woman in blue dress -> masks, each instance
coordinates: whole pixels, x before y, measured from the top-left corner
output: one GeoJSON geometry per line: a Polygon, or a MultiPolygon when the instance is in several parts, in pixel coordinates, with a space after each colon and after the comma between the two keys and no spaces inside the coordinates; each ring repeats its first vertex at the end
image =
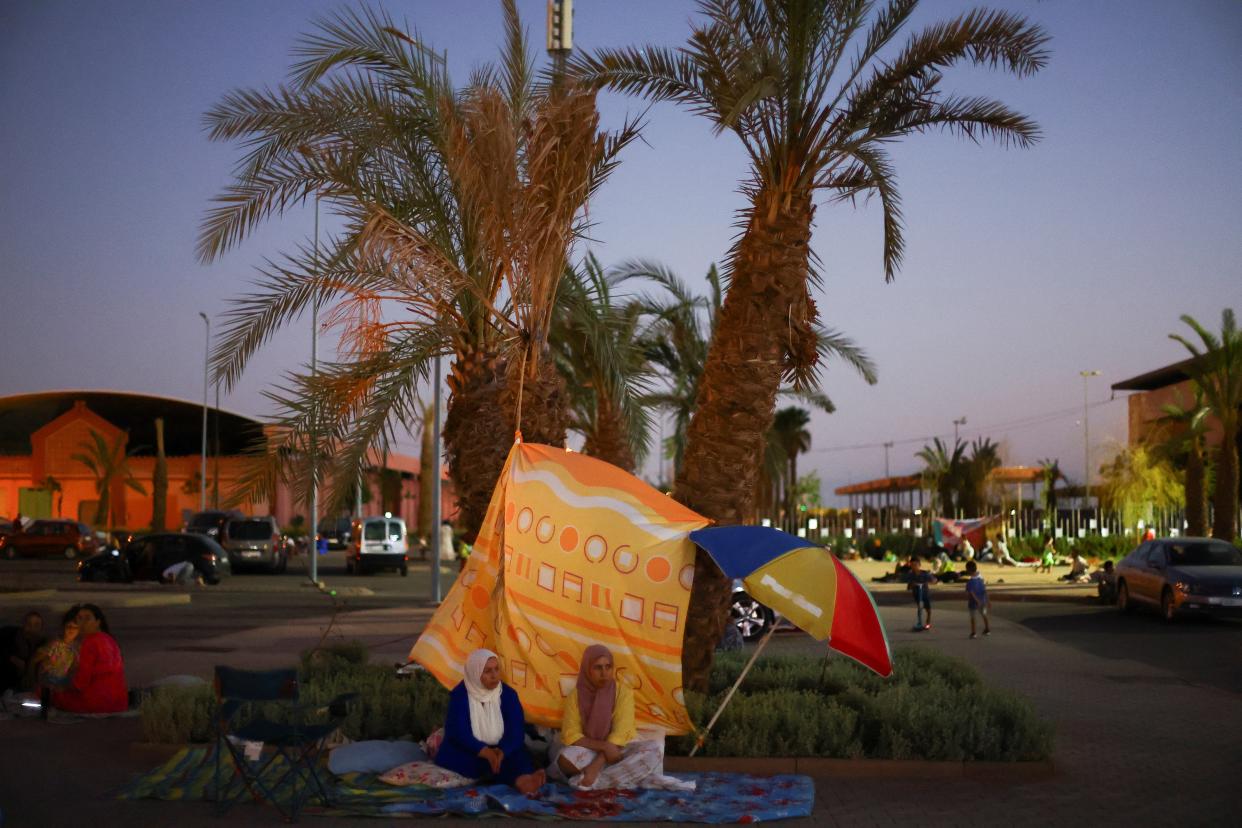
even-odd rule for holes
{"type": "Polygon", "coordinates": [[[524,715],[517,692],[502,682],[498,657],[491,650],[479,649],[467,656],[463,671],[463,679],[450,693],[443,740],[435,756],[435,764],[473,779],[512,785],[525,794],[535,793],[545,782],[544,770],[535,770],[525,746],[524,715]]]}

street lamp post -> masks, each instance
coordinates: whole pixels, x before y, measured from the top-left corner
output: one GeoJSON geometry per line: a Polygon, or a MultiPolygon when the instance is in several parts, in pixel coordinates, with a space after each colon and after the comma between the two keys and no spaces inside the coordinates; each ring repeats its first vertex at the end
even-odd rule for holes
{"type": "Polygon", "coordinates": [[[431,559],[431,583],[432,601],[438,605],[441,600],[440,545],[439,541],[442,516],[441,449],[441,357],[436,355],[434,362],[433,460],[434,464],[432,494],[433,521],[431,559]]]}
{"type": "Polygon", "coordinates": [[[954,428],[955,443],[954,446],[956,447],[958,440],[958,432],[959,426],[962,426],[966,424],[967,420],[966,416],[964,415],[961,417],[953,420],[954,428]]]}
{"type": "Polygon", "coordinates": [[[1098,376],[1102,373],[1098,370],[1084,370],[1079,372],[1083,379],[1084,401],[1084,414],[1083,418],[1084,440],[1084,508],[1090,508],[1090,476],[1089,443],[1088,410],[1088,382],[1091,377],[1098,376]]]}
{"type": "Polygon", "coordinates": [[[210,319],[204,312],[198,312],[205,324],[205,343],[202,428],[201,451],[201,460],[200,511],[206,511],[207,467],[208,402],[210,339],[210,319]]]}
{"type": "MultiPolygon", "coordinates": [[[[316,477],[317,425],[312,412],[309,446],[310,454],[310,495],[309,536],[310,540],[309,559],[309,575],[312,583],[317,585],[317,561],[319,549],[317,532],[318,496],[318,489],[316,477]]],[[[317,374],[318,293],[312,299],[312,329],[310,370],[312,378],[317,374]]],[[[319,276],[319,195],[316,193],[314,221],[314,268],[316,280],[319,276]]]]}

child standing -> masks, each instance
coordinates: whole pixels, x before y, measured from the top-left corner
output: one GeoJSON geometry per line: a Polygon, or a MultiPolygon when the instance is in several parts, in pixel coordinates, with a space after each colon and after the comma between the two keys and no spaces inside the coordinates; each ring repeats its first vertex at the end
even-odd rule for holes
{"type": "Polygon", "coordinates": [[[990,602],[987,596],[986,587],[983,577],[979,574],[976,562],[972,560],[966,563],[966,572],[968,576],[966,588],[971,629],[970,636],[971,640],[977,638],[976,627],[976,614],[982,615],[985,636],[990,635],[990,629],[989,614],[990,602]]]}
{"type": "Polygon", "coordinates": [[[912,557],[909,562],[911,577],[908,588],[913,594],[916,607],[916,622],[912,631],[919,632],[931,629],[931,614],[930,585],[936,583],[937,579],[935,575],[922,569],[920,558],[912,557]],[[926,623],[924,623],[924,609],[926,613],[926,623]]]}

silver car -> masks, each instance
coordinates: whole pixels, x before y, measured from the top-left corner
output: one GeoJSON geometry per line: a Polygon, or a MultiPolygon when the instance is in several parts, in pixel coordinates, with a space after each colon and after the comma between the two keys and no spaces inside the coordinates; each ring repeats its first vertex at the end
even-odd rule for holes
{"type": "Polygon", "coordinates": [[[1206,538],[1160,538],[1143,543],[1116,566],[1118,608],[1126,613],[1139,604],[1145,604],[1159,609],[1165,620],[1172,622],[1180,613],[1199,612],[1217,615],[1242,615],[1242,550],[1222,540],[1206,538]]]}
{"type": "Polygon", "coordinates": [[[288,550],[275,519],[268,516],[264,517],[236,518],[229,521],[225,527],[222,545],[228,554],[231,569],[236,572],[244,568],[262,568],[272,572],[283,572],[287,568],[288,550]]]}

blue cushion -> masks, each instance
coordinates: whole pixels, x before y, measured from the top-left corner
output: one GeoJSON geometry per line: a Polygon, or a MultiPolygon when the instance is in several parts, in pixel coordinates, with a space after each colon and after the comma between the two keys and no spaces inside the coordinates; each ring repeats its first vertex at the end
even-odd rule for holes
{"type": "Polygon", "coordinates": [[[378,740],[349,743],[331,750],[329,754],[329,768],[332,773],[338,775],[353,772],[382,773],[409,762],[428,759],[426,754],[417,743],[410,741],[383,741],[378,740]]]}

